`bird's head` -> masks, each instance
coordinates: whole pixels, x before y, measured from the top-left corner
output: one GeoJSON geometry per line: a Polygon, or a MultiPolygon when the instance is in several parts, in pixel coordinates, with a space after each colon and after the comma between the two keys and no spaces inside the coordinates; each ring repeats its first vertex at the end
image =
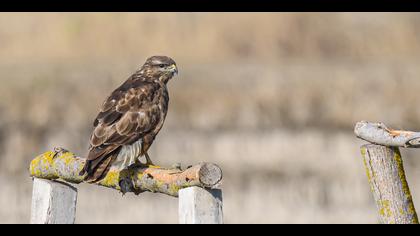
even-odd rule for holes
{"type": "Polygon", "coordinates": [[[178,74],[178,69],[174,60],[169,57],[165,56],[153,56],[149,58],[148,58],[143,66],[143,70],[145,70],[146,74],[147,74],[151,76],[157,78],[166,84],[175,74],[178,74]]]}

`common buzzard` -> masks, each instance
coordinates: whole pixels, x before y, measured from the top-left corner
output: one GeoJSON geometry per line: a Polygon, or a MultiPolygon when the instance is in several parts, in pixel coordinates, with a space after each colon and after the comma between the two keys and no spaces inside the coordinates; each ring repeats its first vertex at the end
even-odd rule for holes
{"type": "Polygon", "coordinates": [[[149,166],[152,162],[147,152],[163,125],[168,109],[169,94],[168,96],[167,82],[178,72],[176,64],[171,58],[164,56],[154,56],[147,59],[143,66],[131,76],[106,99],[101,108],[99,113],[94,122],[94,129],[90,139],[90,144],[89,151],[85,165],[80,175],[87,173],[85,181],[90,182],[96,182],[104,178],[108,172],[111,166],[121,170],[130,166],[135,163],[140,163],[139,158],[145,156],[146,162],[149,166]]]}

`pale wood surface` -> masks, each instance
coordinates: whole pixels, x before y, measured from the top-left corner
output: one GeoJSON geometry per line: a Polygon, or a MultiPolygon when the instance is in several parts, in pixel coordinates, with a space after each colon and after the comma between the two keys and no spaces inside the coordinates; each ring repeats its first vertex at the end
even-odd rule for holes
{"type": "Polygon", "coordinates": [[[383,123],[376,123],[364,121],[360,121],[355,125],[354,132],[356,136],[371,143],[387,146],[399,147],[416,148],[420,147],[420,132],[397,130],[398,135],[392,134],[392,131],[396,131],[389,128],[383,123]]]}
{"type": "Polygon", "coordinates": [[[34,178],[32,200],[30,224],[73,224],[75,220],[77,197],[77,189],[67,184],[43,179],[34,178]]]}
{"type": "Polygon", "coordinates": [[[378,209],[380,220],[383,223],[409,224],[413,223],[418,224],[418,220],[409,187],[406,179],[401,156],[398,147],[389,147],[372,144],[368,144],[361,147],[361,151],[366,169],[366,171],[370,186],[378,209]]]}
{"type": "Polygon", "coordinates": [[[179,195],[179,224],[223,224],[223,208],[222,193],[221,189],[205,189],[197,187],[191,187],[180,190],[179,195]]]}

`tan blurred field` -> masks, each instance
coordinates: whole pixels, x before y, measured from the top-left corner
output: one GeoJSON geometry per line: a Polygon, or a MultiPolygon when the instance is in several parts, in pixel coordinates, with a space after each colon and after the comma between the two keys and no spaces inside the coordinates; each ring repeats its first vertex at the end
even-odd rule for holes
{"type": "MultiPolygon", "coordinates": [[[[352,130],[355,122],[361,120],[382,121],[396,128],[420,130],[420,79],[420,14],[412,13],[58,13],[0,13],[0,216],[0,223],[25,223],[29,221],[31,193],[31,182],[27,170],[32,157],[56,146],[62,146],[81,155],[86,153],[93,120],[103,99],[141,65],[148,56],[160,54],[174,57],[181,73],[169,85],[171,99],[168,118],[151,151],[151,156],[157,163],[168,166],[176,162],[186,165],[204,161],[215,162],[223,168],[225,176],[223,185],[225,219],[226,223],[377,223],[377,217],[359,152],[360,141],[355,138],[352,130]]],[[[177,223],[177,199],[148,193],[139,196],[127,195],[123,197],[117,192],[93,186],[80,185],[77,223],[177,223]]],[[[415,204],[420,205],[420,154],[414,150],[402,151],[415,204]]]]}

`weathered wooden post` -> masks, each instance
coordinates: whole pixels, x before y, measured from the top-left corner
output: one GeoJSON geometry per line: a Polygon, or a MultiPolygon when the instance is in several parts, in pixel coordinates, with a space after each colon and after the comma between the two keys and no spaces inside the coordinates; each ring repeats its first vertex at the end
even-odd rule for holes
{"type": "Polygon", "coordinates": [[[401,155],[399,149],[396,147],[389,147],[371,144],[361,146],[361,150],[370,186],[378,208],[380,218],[383,223],[394,223],[403,224],[418,223],[417,217],[409,187],[406,179],[401,155]]]}
{"type": "MultiPolygon", "coordinates": [[[[212,163],[203,162],[183,170],[179,167],[169,168],[164,168],[157,166],[140,165],[126,170],[111,167],[105,178],[94,184],[114,189],[123,193],[132,192],[137,195],[145,191],[160,193],[179,198],[179,223],[223,223],[222,206],[222,193],[220,189],[215,189],[220,183],[222,179],[222,171],[220,167],[212,163]]],[[[32,160],[29,170],[30,174],[34,179],[31,218],[31,223],[74,223],[77,197],[77,189],[66,183],[53,181],[57,179],[75,184],[83,183],[84,177],[79,175],[80,170],[84,167],[85,160],[62,148],[57,148],[38,156],[32,160]]]]}
{"type": "Polygon", "coordinates": [[[206,189],[198,187],[191,187],[189,188],[181,189],[179,192],[179,223],[184,224],[223,224],[222,197],[222,193],[221,189],[206,189]]]}
{"type": "Polygon", "coordinates": [[[34,178],[33,185],[32,205],[30,223],[33,224],[72,224],[75,222],[75,218],[77,198],[77,189],[66,183],[61,183],[49,180],[34,178]]]}
{"type": "Polygon", "coordinates": [[[360,122],[356,124],[355,132],[358,137],[375,144],[368,144],[361,146],[361,151],[370,187],[376,203],[380,219],[382,223],[393,224],[419,224],[418,219],[404,170],[402,158],[398,147],[417,147],[418,143],[419,133],[408,131],[399,131],[388,129],[384,124],[379,123],[360,122]]]}

